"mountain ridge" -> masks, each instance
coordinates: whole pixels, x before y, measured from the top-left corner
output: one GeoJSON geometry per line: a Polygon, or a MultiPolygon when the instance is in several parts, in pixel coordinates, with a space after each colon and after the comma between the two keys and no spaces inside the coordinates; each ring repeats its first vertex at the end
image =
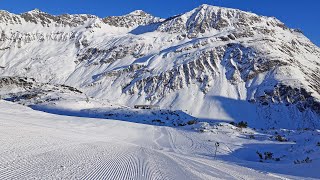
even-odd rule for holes
{"type": "Polygon", "coordinates": [[[240,10],[203,5],[188,12],[165,19],[155,17],[142,11],[138,11],[122,16],[110,16],[106,19],[91,15],[62,15],[54,16],[38,11],[24,15],[15,15],[10,13],[0,18],[0,23],[7,26],[0,26],[0,76],[25,76],[44,82],[63,84],[75,87],[93,97],[105,99],[129,106],[136,104],[158,104],[163,108],[183,110],[199,117],[215,120],[237,121],[244,120],[254,123],[261,121],[268,126],[295,127],[319,127],[320,86],[319,67],[320,50],[299,31],[286,27],[282,22],[273,17],[260,16],[240,10]],[[247,113],[236,112],[237,108],[247,113]]]}

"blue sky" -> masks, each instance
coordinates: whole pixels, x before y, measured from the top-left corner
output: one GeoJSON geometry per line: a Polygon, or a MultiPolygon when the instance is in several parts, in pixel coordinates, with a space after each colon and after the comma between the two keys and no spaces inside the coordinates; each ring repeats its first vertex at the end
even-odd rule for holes
{"type": "Polygon", "coordinates": [[[256,13],[260,15],[271,16],[275,16],[291,28],[300,28],[308,38],[320,47],[320,0],[239,0],[0,0],[0,8],[15,13],[19,13],[28,11],[37,8],[43,11],[53,14],[60,14],[67,13],[71,14],[78,13],[85,13],[94,14],[103,17],[111,15],[122,15],[130,12],[134,10],[140,9],[157,16],[165,18],[188,11],[202,4],[209,4],[219,6],[235,8],[256,13]]]}

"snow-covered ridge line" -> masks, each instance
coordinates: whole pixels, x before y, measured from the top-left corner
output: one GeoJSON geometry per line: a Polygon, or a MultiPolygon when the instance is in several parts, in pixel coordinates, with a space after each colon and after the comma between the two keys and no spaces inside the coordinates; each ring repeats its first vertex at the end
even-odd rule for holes
{"type": "MultiPolygon", "coordinates": [[[[202,16],[207,16],[216,23],[212,24],[204,21],[203,26],[210,26],[214,28],[220,28],[228,23],[223,16],[226,15],[230,18],[232,17],[241,21],[240,23],[246,23],[246,22],[240,20],[246,17],[250,17],[251,21],[247,23],[254,23],[259,21],[257,14],[251,13],[246,12],[239,10],[228,8],[223,8],[204,4],[193,10],[185,14],[180,15],[171,17],[164,19],[157,17],[155,17],[141,10],[137,10],[125,15],[121,16],[109,16],[104,18],[100,18],[94,15],[86,14],[73,14],[51,15],[38,9],[36,9],[17,15],[4,10],[0,10],[1,17],[0,22],[10,24],[20,24],[24,22],[29,22],[37,24],[42,24],[43,26],[47,26],[52,23],[54,23],[58,26],[70,26],[72,27],[82,25],[89,19],[95,19],[100,20],[109,25],[119,27],[124,27],[128,28],[133,27],[137,27],[137,25],[146,25],[159,22],[166,22],[159,30],[172,31],[172,27],[166,27],[168,23],[172,26],[176,26],[173,21],[183,21],[186,17],[190,15],[198,20],[206,19],[207,17],[202,16]]],[[[285,27],[282,23],[274,18],[264,17],[262,18],[266,19],[270,19],[271,24],[275,25],[274,24],[285,27]]],[[[192,27],[194,29],[193,25],[188,22],[187,25],[187,29],[192,27]]],[[[196,31],[204,31],[206,27],[201,27],[196,31]]],[[[177,29],[173,31],[179,31],[177,29]]]]}
{"type": "Polygon", "coordinates": [[[300,32],[288,28],[277,19],[233,9],[204,5],[187,12],[164,20],[139,10],[123,16],[112,16],[103,19],[92,15],[66,15],[54,16],[35,10],[18,16],[1,10],[0,27],[0,76],[25,76],[43,83],[64,84],[74,87],[93,97],[132,107],[136,104],[157,104],[166,109],[181,110],[197,117],[226,121],[250,121],[254,123],[290,128],[319,127],[320,78],[319,74],[320,64],[320,50],[300,32]]]}
{"type": "Polygon", "coordinates": [[[133,12],[123,16],[110,16],[103,18],[99,18],[98,16],[87,14],[72,14],[53,15],[43,12],[38,9],[34,9],[34,10],[19,14],[19,15],[11,13],[7,11],[1,10],[0,13],[1,17],[0,18],[0,23],[4,23],[8,25],[14,25],[19,24],[21,25],[25,23],[38,24],[42,25],[43,27],[47,27],[53,25],[58,27],[62,26],[63,27],[76,27],[84,25],[90,21],[100,21],[111,26],[131,28],[136,27],[140,25],[145,25],[149,24],[163,21],[163,19],[157,17],[153,17],[153,16],[140,10],[134,11],[133,12]]]}

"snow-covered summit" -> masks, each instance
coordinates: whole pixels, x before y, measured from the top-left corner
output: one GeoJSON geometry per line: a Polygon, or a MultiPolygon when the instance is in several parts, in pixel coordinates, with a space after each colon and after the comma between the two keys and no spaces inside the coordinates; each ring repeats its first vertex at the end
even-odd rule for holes
{"type": "Polygon", "coordinates": [[[28,13],[29,14],[48,14],[44,12],[39,9],[36,8],[27,12],[23,13],[24,14],[28,13]]]}
{"type": "Polygon", "coordinates": [[[254,27],[265,27],[263,28],[281,26],[279,27],[285,28],[285,26],[279,21],[274,18],[259,16],[255,14],[235,9],[225,8],[207,5],[205,4],[186,13],[175,17],[168,20],[159,27],[160,32],[161,31],[173,33],[180,33],[182,32],[194,36],[208,32],[226,30],[233,30],[248,29],[254,27]]]}
{"type": "Polygon", "coordinates": [[[145,12],[141,10],[136,10],[126,15],[120,16],[110,16],[103,19],[104,22],[109,25],[117,27],[121,27],[132,28],[142,25],[146,25],[154,23],[161,22],[162,20],[161,18],[152,16],[152,15],[145,12]]]}
{"type": "Polygon", "coordinates": [[[128,14],[131,15],[142,16],[147,14],[149,14],[142,10],[134,10],[136,11],[132,11],[132,12],[128,14]]]}

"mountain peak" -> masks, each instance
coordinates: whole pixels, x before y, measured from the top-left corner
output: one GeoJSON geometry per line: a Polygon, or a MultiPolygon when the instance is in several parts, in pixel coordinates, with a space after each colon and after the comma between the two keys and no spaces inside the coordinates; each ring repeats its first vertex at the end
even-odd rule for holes
{"type": "Polygon", "coordinates": [[[147,13],[142,10],[136,10],[126,15],[120,16],[110,16],[103,19],[103,22],[112,26],[119,27],[123,27],[130,28],[137,27],[137,26],[150,24],[162,21],[162,19],[157,17],[152,16],[151,14],[147,13]]]}
{"type": "MultiPolygon", "coordinates": [[[[211,10],[216,9],[230,9],[228,8],[222,7],[211,5],[205,4],[203,4],[198,7],[194,9],[199,10],[206,10],[211,9],[209,10],[213,9],[211,10]]],[[[231,9],[229,10],[234,10],[232,9],[231,9]]]]}
{"type": "Polygon", "coordinates": [[[25,13],[34,14],[41,14],[45,12],[43,12],[39,9],[36,8],[32,10],[25,13]]]}
{"type": "Polygon", "coordinates": [[[139,16],[147,14],[149,13],[147,13],[142,10],[136,10],[128,14],[131,15],[139,16]]]}
{"type": "Polygon", "coordinates": [[[11,13],[5,10],[0,10],[0,13],[5,14],[9,14],[11,13]]]}
{"type": "Polygon", "coordinates": [[[160,29],[158,30],[173,33],[177,33],[182,32],[187,33],[191,37],[195,37],[201,34],[208,32],[212,30],[217,31],[215,30],[221,31],[224,29],[247,29],[250,27],[259,26],[263,23],[265,28],[269,28],[269,26],[278,26],[283,28],[287,28],[281,22],[275,19],[257,15],[253,13],[247,12],[238,9],[226,8],[204,4],[192,10],[181,15],[170,18],[158,28],[160,29]]]}
{"type": "Polygon", "coordinates": [[[214,6],[206,4],[203,4],[198,7],[199,8],[203,8],[214,7],[214,6]]]}

